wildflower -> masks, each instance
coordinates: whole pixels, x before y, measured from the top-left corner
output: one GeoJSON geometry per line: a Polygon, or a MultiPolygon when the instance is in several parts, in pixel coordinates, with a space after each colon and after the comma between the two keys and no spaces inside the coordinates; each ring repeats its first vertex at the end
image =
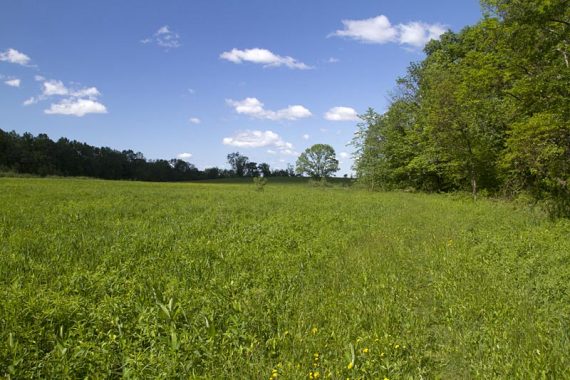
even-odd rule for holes
{"type": "Polygon", "coordinates": [[[313,334],[316,334],[318,332],[318,328],[317,327],[313,327],[311,330],[312,335],[313,334]]]}
{"type": "Polygon", "coordinates": [[[384,376],[384,380],[391,380],[389,378],[385,377],[384,376]]]}
{"type": "Polygon", "coordinates": [[[385,353],[383,352],[381,352],[380,357],[384,357],[385,355],[385,353]]]}
{"type": "Polygon", "coordinates": [[[320,377],[320,373],[317,371],[315,371],[313,375],[314,377],[314,379],[319,379],[320,377]]]}
{"type": "Polygon", "coordinates": [[[354,367],[354,363],[352,362],[350,362],[347,367],[349,370],[353,368],[354,367]]]}
{"type": "Polygon", "coordinates": [[[365,348],[361,351],[365,354],[367,354],[369,351],[369,349],[367,348],[365,348]]]}
{"type": "Polygon", "coordinates": [[[398,344],[397,343],[394,347],[395,349],[399,349],[400,345],[398,344]]]}

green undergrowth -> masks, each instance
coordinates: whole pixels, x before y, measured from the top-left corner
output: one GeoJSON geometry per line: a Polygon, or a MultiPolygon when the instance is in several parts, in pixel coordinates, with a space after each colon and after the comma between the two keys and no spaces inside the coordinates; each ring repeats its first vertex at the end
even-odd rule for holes
{"type": "Polygon", "coordinates": [[[160,184],[90,180],[26,179],[0,179],[0,375],[9,378],[155,378],[272,379],[562,378],[570,378],[570,224],[567,220],[551,221],[539,213],[503,202],[406,193],[372,193],[348,188],[268,183],[261,192],[252,184],[160,184]]]}

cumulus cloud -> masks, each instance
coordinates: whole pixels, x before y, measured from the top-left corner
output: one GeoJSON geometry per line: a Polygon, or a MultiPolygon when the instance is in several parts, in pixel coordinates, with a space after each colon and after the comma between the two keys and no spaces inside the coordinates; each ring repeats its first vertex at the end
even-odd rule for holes
{"type": "Polygon", "coordinates": [[[441,24],[432,24],[421,22],[411,22],[403,24],[392,25],[388,18],[384,15],[380,15],[372,18],[360,20],[341,20],[345,28],[330,34],[333,36],[345,37],[365,43],[380,44],[393,43],[397,43],[415,48],[422,48],[426,43],[432,39],[438,39],[446,30],[445,26],[441,24]]]}
{"type": "Polygon", "coordinates": [[[89,88],[85,88],[74,91],[71,92],[71,95],[75,97],[86,97],[90,99],[94,99],[101,95],[97,88],[95,87],[87,87],[89,88]]]}
{"type": "Polygon", "coordinates": [[[141,40],[141,43],[146,44],[152,43],[157,45],[166,49],[172,49],[180,47],[181,43],[179,34],[171,30],[167,24],[158,29],[151,37],[141,40]]]}
{"type": "Polygon", "coordinates": [[[51,80],[43,82],[43,91],[42,95],[46,97],[57,95],[64,96],[68,95],[80,98],[85,97],[90,99],[94,99],[101,95],[97,88],[93,87],[82,88],[74,90],[68,88],[64,85],[62,81],[54,80],[51,80]]]}
{"type": "Polygon", "coordinates": [[[196,117],[193,117],[189,119],[189,122],[193,124],[200,124],[201,122],[201,120],[200,119],[196,117]]]}
{"type": "Polygon", "coordinates": [[[397,29],[392,26],[388,18],[384,15],[380,15],[372,18],[360,20],[341,20],[344,26],[344,30],[337,30],[333,35],[342,37],[346,37],[369,43],[383,43],[394,42],[397,38],[397,29]]]}
{"type": "Polygon", "coordinates": [[[43,84],[43,95],[47,96],[58,95],[68,95],[69,91],[63,83],[63,82],[55,80],[48,80],[50,81],[45,81],[43,84]]]}
{"type": "Polygon", "coordinates": [[[227,104],[233,107],[238,114],[244,114],[255,118],[273,120],[293,120],[310,117],[312,114],[308,109],[301,105],[290,105],[286,108],[275,111],[265,109],[263,103],[256,98],[249,98],[249,97],[239,101],[228,99],[226,100],[227,104]]]}
{"type": "Polygon", "coordinates": [[[35,97],[31,97],[29,98],[23,102],[24,107],[25,106],[28,106],[34,104],[36,104],[39,100],[39,99],[35,97]]]}
{"type": "Polygon", "coordinates": [[[181,153],[177,155],[177,158],[184,160],[190,159],[193,155],[190,153],[181,153]]]}
{"type": "Polygon", "coordinates": [[[25,54],[11,48],[3,52],[0,52],[0,61],[3,61],[21,65],[28,65],[31,60],[31,58],[25,54]]]}
{"type": "Polygon", "coordinates": [[[422,48],[425,44],[431,40],[437,40],[442,34],[446,32],[446,28],[442,25],[438,24],[430,24],[419,22],[411,22],[407,24],[399,24],[399,40],[400,44],[406,44],[418,48],[422,48]]]}
{"type": "Polygon", "coordinates": [[[305,140],[308,140],[310,138],[309,134],[305,134],[301,137],[305,140]]]}
{"type": "Polygon", "coordinates": [[[224,59],[234,63],[251,62],[257,64],[261,64],[265,67],[274,67],[285,66],[292,69],[299,69],[304,70],[313,68],[289,56],[280,56],[266,49],[257,48],[241,50],[235,48],[230,51],[223,52],[220,56],[221,59],[224,59]]]}
{"type": "Polygon", "coordinates": [[[106,107],[96,99],[101,95],[96,87],[75,88],[68,88],[62,81],[56,80],[46,80],[42,83],[43,88],[42,94],[36,97],[32,97],[24,101],[23,105],[28,106],[53,97],[65,97],[56,103],[52,103],[49,108],[44,110],[44,113],[48,114],[69,115],[81,117],[87,114],[94,113],[102,114],[107,113],[106,107]]]}
{"type": "Polygon", "coordinates": [[[106,107],[98,101],[98,97],[102,95],[96,87],[72,88],[67,87],[62,81],[56,80],[46,80],[41,76],[36,76],[34,80],[43,81],[42,85],[43,89],[41,94],[37,96],[33,96],[27,99],[23,103],[24,106],[32,105],[44,100],[56,97],[60,97],[59,101],[51,104],[50,108],[44,110],[44,113],[48,114],[71,115],[81,117],[90,113],[107,113],[106,107]]]}
{"type": "Polygon", "coordinates": [[[69,98],[61,100],[59,103],[54,104],[53,103],[49,109],[44,110],[44,113],[49,114],[71,115],[81,117],[87,114],[92,113],[107,113],[106,107],[102,104],[94,100],[86,99],[69,98]]]}
{"type": "Polygon", "coordinates": [[[240,148],[251,148],[272,147],[267,152],[271,154],[279,153],[285,155],[298,155],[298,153],[294,151],[292,144],[283,140],[278,134],[270,130],[263,131],[257,130],[244,130],[246,131],[237,132],[234,136],[223,138],[223,144],[240,148]]]}
{"type": "Polygon", "coordinates": [[[325,119],[331,121],[354,121],[359,119],[356,110],[352,108],[348,107],[338,106],[340,107],[334,107],[330,109],[325,114],[325,119]]]}
{"type": "Polygon", "coordinates": [[[3,82],[5,83],[5,84],[12,87],[20,87],[21,81],[20,79],[9,79],[3,82]]]}

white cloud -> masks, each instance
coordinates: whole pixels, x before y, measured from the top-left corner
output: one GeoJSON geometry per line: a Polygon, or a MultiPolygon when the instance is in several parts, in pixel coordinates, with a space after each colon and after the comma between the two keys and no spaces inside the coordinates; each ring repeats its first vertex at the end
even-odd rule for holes
{"type": "Polygon", "coordinates": [[[107,109],[104,105],[94,100],[86,99],[67,98],[69,99],[64,99],[58,103],[54,104],[53,103],[49,109],[44,110],[44,113],[49,114],[71,115],[81,117],[87,114],[94,113],[107,113],[107,109]]]}
{"type": "Polygon", "coordinates": [[[189,159],[193,156],[191,153],[181,153],[177,155],[177,158],[182,159],[184,160],[189,159]]]}
{"type": "Polygon", "coordinates": [[[309,134],[305,134],[301,137],[305,140],[308,140],[310,138],[309,134]]]}
{"type": "Polygon", "coordinates": [[[201,120],[200,119],[196,117],[193,117],[189,119],[189,122],[193,124],[200,124],[201,122],[201,120]]]}
{"type": "Polygon", "coordinates": [[[101,95],[96,87],[81,88],[76,90],[71,90],[64,85],[62,81],[54,80],[44,81],[43,85],[44,87],[42,95],[46,97],[56,95],[65,96],[69,95],[73,97],[80,98],[84,98],[95,99],[101,95]]]}
{"type": "Polygon", "coordinates": [[[30,61],[31,60],[29,56],[14,49],[10,48],[4,52],[0,52],[0,61],[3,61],[17,64],[22,65],[27,65],[30,61]]]}
{"type": "Polygon", "coordinates": [[[437,40],[442,34],[446,32],[446,28],[442,25],[438,24],[428,24],[420,22],[411,22],[407,24],[401,24],[398,26],[400,34],[399,35],[399,40],[400,44],[406,44],[417,48],[421,48],[432,39],[437,40]]]}
{"type": "Polygon", "coordinates": [[[350,157],[350,154],[346,152],[341,152],[340,151],[339,156],[342,159],[346,159],[350,157]]]}
{"type": "Polygon", "coordinates": [[[273,148],[266,151],[270,154],[274,154],[279,153],[283,155],[299,155],[293,148],[292,144],[283,140],[278,134],[273,132],[270,130],[265,131],[253,130],[246,130],[241,132],[237,132],[234,136],[223,138],[223,144],[240,148],[252,148],[269,147],[273,148]]]}
{"type": "Polygon", "coordinates": [[[274,67],[285,66],[292,69],[299,69],[303,70],[310,69],[313,68],[289,56],[284,57],[276,54],[266,49],[257,48],[241,50],[235,48],[230,51],[224,52],[219,57],[234,63],[241,63],[245,61],[264,65],[264,67],[274,67]]]}
{"type": "Polygon", "coordinates": [[[328,57],[327,63],[337,63],[341,61],[339,59],[334,57],[330,57],[329,59],[328,57]]]}
{"type": "Polygon", "coordinates": [[[223,139],[223,144],[237,147],[248,148],[257,148],[261,147],[281,145],[283,141],[279,135],[269,130],[268,131],[250,130],[245,130],[247,131],[239,132],[231,137],[227,137],[223,139]]]}
{"type": "Polygon", "coordinates": [[[20,79],[10,79],[3,82],[7,85],[13,87],[20,87],[21,81],[20,79]]]}
{"type": "Polygon", "coordinates": [[[294,120],[302,118],[306,118],[312,116],[311,112],[308,109],[301,105],[290,105],[286,108],[277,111],[267,110],[264,108],[264,104],[256,98],[246,98],[240,101],[235,101],[230,99],[226,100],[227,104],[233,107],[238,114],[244,114],[256,118],[272,120],[294,120]]]}
{"type": "Polygon", "coordinates": [[[344,30],[337,30],[333,35],[342,37],[346,37],[368,43],[385,43],[397,41],[397,29],[392,26],[388,18],[384,15],[380,15],[372,18],[360,20],[341,20],[344,26],[344,30]]]}
{"type": "Polygon", "coordinates": [[[169,26],[166,25],[159,28],[151,37],[141,40],[141,43],[145,44],[152,43],[157,45],[166,49],[170,49],[177,48],[181,46],[180,38],[179,34],[171,30],[170,30],[169,26]]]}
{"type": "Polygon", "coordinates": [[[417,22],[401,23],[394,26],[385,15],[380,15],[372,18],[360,20],[341,20],[345,28],[332,33],[331,35],[353,39],[364,43],[383,44],[392,42],[410,46],[414,48],[422,48],[430,39],[438,39],[446,30],[445,26],[441,24],[430,24],[422,22],[417,22]]]}
{"type": "MultiPolygon", "coordinates": [[[[58,80],[48,80],[43,82],[43,90],[40,95],[31,97],[23,102],[23,106],[28,106],[53,97],[67,97],[56,103],[52,103],[50,107],[43,112],[49,114],[72,115],[80,117],[90,113],[107,113],[106,107],[101,103],[97,99],[101,94],[96,87],[88,87],[76,89],[71,89],[65,86],[63,82],[58,80]]],[[[36,75],[35,80],[46,79],[36,75]]]]}
{"type": "Polygon", "coordinates": [[[56,95],[60,95],[64,96],[69,94],[69,91],[61,81],[54,80],[50,80],[43,83],[44,88],[43,91],[43,95],[48,96],[56,95]]]}
{"type": "Polygon", "coordinates": [[[80,89],[76,91],[71,92],[71,95],[75,97],[86,97],[90,99],[94,99],[101,95],[97,88],[95,87],[88,87],[90,88],[86,88],[80,89]]]}
{"type": "Polygon", "coordinates": [[[23,102],[24,107],[25,106],[28,106],[34,104],[36,104],[39,100],[39,99],[35,97],[31,97],[29,98],[23,102]]]}
{"type": "Polygon", "coordinates": [[[359,119],[356,110],[352,108],[348,107],[338,106],[340,107],[334,107],[330,109],[325,114],[325,119],[331,121],[354,121],[359,119]]]}
{"type": "Polygon", "coordinates": [[[35,81],[39,81],[40,82],[45,80],[45,77],[44,77],[40,75],[35,75],[34,78],[35,81]]]}

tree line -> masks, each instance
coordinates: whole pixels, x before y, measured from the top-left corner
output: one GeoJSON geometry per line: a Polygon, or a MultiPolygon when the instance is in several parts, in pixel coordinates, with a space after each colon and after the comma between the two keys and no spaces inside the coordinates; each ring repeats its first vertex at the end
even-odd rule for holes
{"type": "Polygon", "coordinates": [[[142,153],[129,150],[120,151],[107,147],[95,147],[78,141],[61,138],[56,141],[51,140],[46,134],[33,135],[29,133],[19,135],[15,131],[7,132],[0,129],[0,172],[8,172],[32,174],[42,176],[52,175],[63,176],[83,176],[95,178],[119,180],[166,181],[181,181],[211,179],[240,176],[295,176],[293,168],[271,170],[269,164],[265,163],[258,164],[249,161],[248,157],[242,155],[237,152],[228,155],[228,162],[233,169],[225,169],[214,167],[199,170],[195,165],[180,159],[163,160],[165,159],[152,160],[146,159],[142,153]],[[244,166],[236,165],[230,157],[239,157],[244,166]]]}
{"type": "Polygon", "coordinates": [[[425,46],[425,60],[410,64],[405,75],[398,79],[388,110],[381,115],[370,109],[363,115],[353,142],[355,149],[355,169],[359,180],[372,188],[410,188],[427,191],[469,190],[475,198],[479,192],[516,196],[525,192],[547,204],[553,214],[570,216],[570,2],[566,0],[482,0],[484,15],[481,21],[456,33],[450,31],[425,46]]]}

